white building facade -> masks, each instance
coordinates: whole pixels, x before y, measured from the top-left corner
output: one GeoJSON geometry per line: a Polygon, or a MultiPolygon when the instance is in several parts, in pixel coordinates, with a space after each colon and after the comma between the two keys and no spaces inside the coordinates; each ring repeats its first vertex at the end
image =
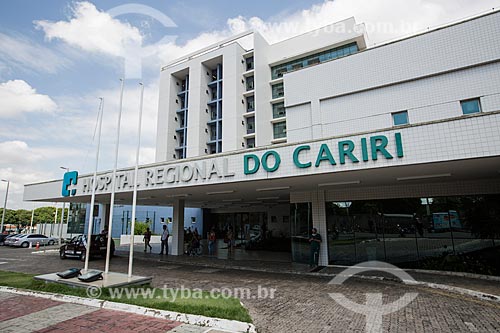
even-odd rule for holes
{"type": "MultiPolygon", "coordinates": [[[[156,158],[155,164],[141,166],[139,172],[139,205],[173,205],[174,254],[182,254],[184,207],[203,207],[205,229],[215,228],[221,234],[232,228],[244,251],[260,250],[289,252],[291,261],[305,262],[309,260],[308,234],[314,225],[323,237],[319,260],[320,265],[352,263],[375,259],[408,264],[447,252],[473,252],[496,246],[500,235],[500,43],[500,12],[488,14],[377,47],[367,48],[363,27],[351,19],[271,45],[258,32],[248,32],[179,59],[161,69],[156,158]]],[[[60,180],[25,186],[25,200],[89,202],[92,175],[79,176],[77,184],[68,187],[60,180]],[[61,197],[61,186],[76,190],[73,196],[61,197]]],[[[133,167],[118,171],[117,198],[127,202],[131,199],[133,167]]],[[[101,172],[97,184],[98,201],[109,202],[111,172],[101,172]]]]}

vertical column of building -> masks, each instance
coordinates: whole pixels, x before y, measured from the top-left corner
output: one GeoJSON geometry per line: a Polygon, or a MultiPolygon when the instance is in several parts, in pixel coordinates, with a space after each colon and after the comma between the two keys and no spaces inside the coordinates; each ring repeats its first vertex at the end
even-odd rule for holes
{"type": "Polygon", "coordinates": [[[284,71],[281,70],[275,66],[271,68],[271,98],[270,102],[272,109],[272,119],[271,121],[273,134],[272,138],[271,143],[279,143],[286,142],[287,137],[286,128],[286,116],[284,100],[284,88],[283,75],[284,71]]]}
{"type": "Polygon", "coordinates": [[[244,140],[246,122],[243,116],[245,111],[245,98],[242,94],[244,93],[244,83],[242,74],[245,70],[245,63],[243,55],[246,52],[237,42],[226,47],[224,51],[223,64],[223,74],[224,80],[223,93],[224,97],[223,101],[224,115],[223,119],[224,123],[224,129],[222,135],[223,139],[222,152],[239,150],[245,148],[245,138],[244,140]]]}
{"type": "Polygon", "coordinates": [[[270,121],[272,118],[272,110],[270,102],[271,98],[271,91],[269,83],[271,79],[271,73],[269,69],[269,58],[270,46],[264,38],[258,33],[254,33],[254,49],[253,53],[254,71],[254,103],[255,111],[254,115],[255,119],[255,146],[259,147],[269,145],[272,139],[272,127],[270,121]]]}
{"type": "Polygon", "coordinates": [[[188,131],[189,143],[187,149],[187,158],[201,156],[206,153],[207,130],[206,125],[208,117],[208,113],[207,102],[209,98],[207,85],[209,74],[204,65],[201,62],[193,61],[190,64],[190,80],[189,103],[189,108],[190,112],[189,116],[188,131]]]}
{"type": "Polygon", "coordinates": [[[158,114],[156,160],[158,162],[175,160],[177,157],[175,149],[177,144],[176,140],[177,136],[175,131],[179,125],[176,112],[179,108],[177,94],[180,90],[180,79],[168,71],[164,71],[161,75],[159,106],[158,114]]]}
{"type": "Polygon", "coordinates": [[[172,255],[182,255],[184,252],[184,212],[185,204],[184,200],[175,200],[173,207],[173,219],[172,234],[171,249],[169,249],[172,255]]]}
{"type": "Polygon", "coordinates": [[[254,55],[253,50],[244,54],[243,57],[244,62],[243,63],[245,72],[243,74],[243,82],[245,85],[243,96],[243,104],[245,109],[243,114],[245,125],[244,140],[245,140],[244,144],[246,148],[252,148],[256,147],[255,118],[256,111],[255,104],[255,84],[254,55]]]}
{"type": "Polygon", "coordinates": [[[176,134],[175,136],[177,144],[175,150],[177,159],[182,159],[186,158],[188,132],[187,134],[188,114],[189,92],[189,75],[186,75],[181,81],[180,85],[180,89],[177,94],[177,99],[179,107],[176,111],[176,118],[178,123],[178,127],[176,129],[176,134]]]}
{"type": "Polygon", "coordinates": [[[209,138],[207,142],[207,146],[208,154],[213,154],[222,152],[222,104],[223,106],[222,99],[222,64],[218,63],[215,68],[211,70],[211,79],[208,85],[208,90],[210,98],[207,104],[210,117],[208,122],[207,122],[209,134],[209,138]]]}
{"type": "Polygon", "coordinates": [[[316,191],[312,193],[312,211],[313,227],[317,228],[319,233],[322,237],[322,242],[320,247],[319,266],[327,266],[329,261],[328,246],[327,238],[328,234],[327,223],[326,219],[325,198],[325,191],[316,191]]]}

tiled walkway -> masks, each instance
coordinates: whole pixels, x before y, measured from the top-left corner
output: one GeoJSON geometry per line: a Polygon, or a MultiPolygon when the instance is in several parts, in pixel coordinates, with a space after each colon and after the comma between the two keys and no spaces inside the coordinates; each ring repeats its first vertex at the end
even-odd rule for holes
{"type": "Polygon", "coordinates": [[[206,332],[215,333],[215,330],[164,319],[158,319],[145,316],[75,304],[59,302],[30,296],[24,296],[0,292],[0,332],[4,333],[13,332],[17,333],[40,332],[104,332],[108,333],[119,332],[158,332],[199,333],[206,332]]]}

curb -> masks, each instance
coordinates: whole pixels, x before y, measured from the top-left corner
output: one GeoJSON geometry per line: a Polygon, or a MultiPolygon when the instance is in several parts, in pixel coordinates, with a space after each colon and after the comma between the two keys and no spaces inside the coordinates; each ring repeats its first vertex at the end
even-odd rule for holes
{"type": "Polygon", "coordinates": [[[454,292],[462,295],[471,296],[482,300],[491,301],[498,303],[500,303],[500,296],[495,295],[481,292],[459,287],[452,286],[441,284],[425,282],[417,281],[406,280],[401,282],[407,285],[418,285],[427,287],[433,289],[446,290],[444,291],[454,292]]]}
{"type": "Polygon", "coordinates": [[[82,297],[33,291],[14,288],[10,287],[0,286],[0,292],[6,292],[21,295],[38,297],[66,303],[73,303],[93,307],[130,313],[147,316],[159,319],[165,319],[203,327],[220,329],[233,332],[256,333],[255,325],[233,320],[207,317],[199,315],[185,314],[171,311],[154,309],[139,306],[96,299],[82,298],[82,297]]]}
{"type": "Polygon", "coordinates": [[[394,282],[401,283],[407,285],[421,286],[426,287],[431,289],[442,290],[449,292],[455,293],[476,298],[487,301],[492,301],[496,303],[500,303],[500,296],[481,292],[464,288],[441,284],[412,280],[401,280],[397,278],[392,278],[380,276],[356,275],[343,275],[339,274],[335,276],[343,276],[349,278],[357,278],[365,280],[384,281],[394,282]]]}

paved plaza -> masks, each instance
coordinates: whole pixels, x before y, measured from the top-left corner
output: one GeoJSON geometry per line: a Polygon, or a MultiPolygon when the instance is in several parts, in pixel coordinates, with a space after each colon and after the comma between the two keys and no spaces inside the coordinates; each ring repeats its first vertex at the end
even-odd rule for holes
{"type": "MultiPolygon", "coordinates": [[[[237,261],[203,258],[199,258],[199,264],[193,263],[188,257],[184,257],[190,264],[181,263],[182,258],[162,257],[155,253],[145,253],[136,252],[134,274],[153,276],[153,286],[160,287],[165,285],[172,288],[200,288],[206,290],[217,288],[237,288],[246,287],[252,290],[251,296],[242,300],[259,332],[365,332],[366,316],[347,310],[331,298],[328,293],[341,293],[356,303],[365,304],[367,294],[382,293],[384,304],[395,301],[409,293],[418,293],[417,297],[407,306],[396,312],[383,316],[382,326],[384,332],[500,332],[500,303],[421,286],[410,286],[395,282],[351,278],[341,285],[328,284],[332,277],[232,269],[231,264],[238,265],[237,261]],[[274,297],[256,297],[259,288],[276,289],[274,297]],[[204,264],[213,260],[212,268],[204,264]]],[[[0,251],[0,269],[40,274],[60,271],[69,267],[81,267],[81,261],[60,260],[56,251],[36,254],[30,249],[16,249],[2,247],[0,251]]],[[[108,322],[117,325],[116,330],[125,331],[136,322],[124,318],[122,314],[103,310],[88,309],[78,313],[77,317],[67,319],[60,324],[47,322],[47,327],[36,329],[47,332],[52,325],[66,325],[69,321],[79,323],[86,321],[100,330],[99,318],[112,318],[108,322]]],[[[120,252],[112,261],[111,271],[126,272],[128,258],[120,252]]],[[[468,279],[469,286],[485,284],[489,292],[498,295],[498,282],[468,279]]],[[[58,305],[43,301],[37,306],[29,308],[38,311],[58,311],[58,305]]],[[[157,331],[177,329],[179,323],[171,322],[160,323],[148,318],[152,325],[159,325],[157,331]]],[[[104,260],[94,260],[89,263],[91,268],[104,269],[104,260]]],[[[457,284],[457,278],[440,276],[441,283],[446,283],[447,279],[457,284]]],[[[13,309],[17,316],[28,315],[21,310],[26,306],[13,309]]],[[[137,319],[138,329],[146,327],[137,319]]],[[[107,326],[102,326],[102,330],[114,331],[107,326]]],[[[3,322],[12,318],[2,318],[3,322]]]]}
{"type": "Polygon", "coordinates": [[[36,332],[40,333],[57,332],[133,332],[166,332],[189,333],[218,332],[210,329],[164,319],[157,319],[145,316],[110,310],[77,304],[70,304],[29,296],[22,296],[10,293],[0,292],[0,331],[6,333],[21,333],[36,332]]]}

